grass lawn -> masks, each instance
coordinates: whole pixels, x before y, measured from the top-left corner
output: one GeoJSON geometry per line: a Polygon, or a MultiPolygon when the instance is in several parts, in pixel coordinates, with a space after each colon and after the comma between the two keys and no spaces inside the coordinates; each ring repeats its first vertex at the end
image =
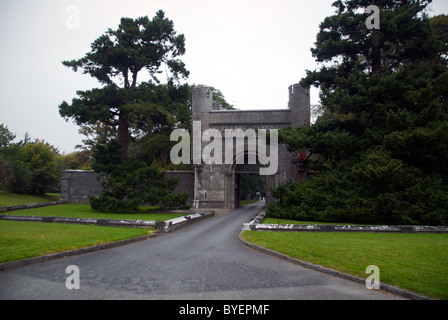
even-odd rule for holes
{"type": "Polygon", "coordinates": [[[187,212],[185,214],[163,213],[148,213],[145,208],[141,208],[139,212],[123,213],[101,213],[91,209],[90,205],[78,204],[65,204],[61,205],[51,206],[31,209],[12,211],[5,214],[14,215],[39,216],[54,216],[61,217],[84,218],[94,218],[117,219],[140,220],[150,220],[155,221],[159,220],[163,221],[186,215],[191,213],[187,212]]]}
{"type": "Polygon", "coordinates": [[[40,256],[53,253],[85,247],[131,238],[142,236],[149,234],[153,230],[113,227],[84,226],[64,224],[4,221],[0,221],[0,263],[4,263],[16,260],[40,256]]]}
{"type": "Polygon", "coordinates": [[[14,206],[19,205],[37,203],[42,203],[56,201],[60,201],[60,194],[56,193],[49,193],[44,196],[27,195],[21,194],[10,193],[2,191],[0,191],[0,207],[14,206]]]}
{"type": "Polygon", "coordinates": [[[397,234],[375,233],[322,233],[245,231],[242,236],[247,241],[303,261],[309,262],[364,278],[369,276],[364,272],[369,265],[379,266],[381,282],[397,286],[403,289],[422,294],[430,297],[444,300],[448,299],[448,234],[397,234]]]}
{"type": "MultiPolygon", "coordinates": [[[[39,256],[74,249],[146,235],[154,229],[141,229],[67,224],[5,221],[0,221],[0,263],[39,256]]],[[[39,208],[14,211],[6,213],[12,215],[41,216],[51,216],[81,218],[97,218],[143,220],[167,220],[188,214],[158,213],[147,213],[148,207],[142,207],[138,212],[124,213],[100,213],[91,209],[90,205],[74,204],[64,204],[39,208]]],[[[59,200],[59,194],[51,194],[41,197],[0,192],[0,206],[9,206],[33,203],[39,203],[59,200]]]]}

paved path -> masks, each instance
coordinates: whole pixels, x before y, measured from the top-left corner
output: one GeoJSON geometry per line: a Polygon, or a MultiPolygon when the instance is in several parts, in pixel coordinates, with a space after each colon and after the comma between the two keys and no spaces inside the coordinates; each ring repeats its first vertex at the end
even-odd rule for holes
{"type": "Polygon", "coordinates": [[[362,285],[304,268],[270,256],[256,252],[242,245],[237,239],[243,222],[248,222],[262,209],[262,203],[257,203],[188,226],[172,233],[160,235],[156,238],[119,247],[48,262],[31,265],[0,273],[0,299],[208,299],[273,299],[397,299],[393,295],[370,291],[362,285]],[[65,285],[68,275],[65,271],[68,265],[77,265],[80,271],[80,289],[68,290],[65,285]]]}

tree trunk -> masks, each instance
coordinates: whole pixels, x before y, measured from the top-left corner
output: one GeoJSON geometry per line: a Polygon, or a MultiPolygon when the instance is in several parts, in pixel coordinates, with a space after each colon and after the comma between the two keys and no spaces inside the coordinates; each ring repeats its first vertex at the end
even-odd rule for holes
{"type": "Polygon", "coordinates": [[[118,123],[118,140],[122,147],[121,149],[122,157],[123,159],[127,157],[129,140],[129,127],[128,123],[127,114],[122,112],[121,111],[118,123]]]}
{"type": "Polygon", "coordinates": [[[372,73],[375,75],[381,74],[382,72],[381,48],[381,41],[378,34],[373,34],[372,37],[372,73]]]}

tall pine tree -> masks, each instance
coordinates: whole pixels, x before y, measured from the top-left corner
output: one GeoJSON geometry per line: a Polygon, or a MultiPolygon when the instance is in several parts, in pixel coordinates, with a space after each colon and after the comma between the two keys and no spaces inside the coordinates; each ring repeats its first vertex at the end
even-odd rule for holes
{"type": "Polygon", "coordinates": [[[140,159],[135,155],[136,151],[129,148],[131,142],[145,137],[152,142],[151,138],[162,135],[167,136],[163,142],[169,141],[169,134],[174,127],[185,126],[190,118],[189,106],[185,102],[189,96],[189,85],[178,85],[179,78],[186,78],[189,74],[180,58],[185,52],[185,37],[176,33],[173,22],[166,17],[163,11],[159,9],[154,18],[143,17],[135,19],[122,18],[117,30],[110,29],[91,44],[91,50],[81,59],[62,62],[66,66],[72,68],[75,72],[79,70],[97,79],[104,87],[85,91],[77,91],[78,98],[74,98],[71,103],[63,102],[59,107],[60,115],[66,119],[73,119],[78,125],[82,125],[86,128],[97,128],[104,131],[103,141],[107,144],[94,146],[92,168],[105,177],[102,194],[98,197],[90,197],[90,203],[93,209],[100,211],[134,210],[144,204],[182,207],[187,199],[185,194],[171,195],[177,181],[166,178],[163,172],[153,162],[155,155],[140,159]],[[160,85],[159,75],[165,72],[167,84],[160,85]],[[144,70],[150,81],[141,81],[141,75],[144,70]],[[116,132],[117,140],[113,138],[116,132]]]}
{"type": "MultiPolygon", "coordinates": [[[[98,80],[105,87],[88,91],[78,91],[79,98],[73,99],[72,103],[63,102],[59,107],[60,115],[66,119],[72,118],[80,125],[93,124],[98,121],[108,126],[117,127],[118,139],[122,146],[121,152],[124,158],[127,156],[130,132],[134,129],[132,121],[137,122],[150,116],[154,111],[154,106],[147,103],[149,96],[159,94],[154,90],[155,85],[160,83],[158,76],[165,71],[170,86],[180,78],[187,78],[189,74],[184,63],[177,58],[185,53],[185,38],[183,34],[177,35],[172,21],[165,17],[165,13],[160,9],[151,21],[147,16],[135,19],[122,18],[117,30],[110,29],[91,44],[91,50],[83,58],[69,61],[63,61],[64,65],[76,71],[80,70],[98,80]],[[141,71],[146,70],[151,79],[147,82],[140,82],[141,71]]],[[[181,86],[180,91],[184,91],[181,86]]]]}
{"type": "Polygon", "coordinates": [[[336,14],[327,18],[322,22],[312,54],[322,66],[319,70],[307,72],[307,76],[302,80],[302,86],[319,86],[321,100],[326,116],[313,126],[302,128],[288,128],[280,132],[280,138],[292,152],[306,147],[310,152],[312,163],[311,168],[320,174],[306,182],[283,185],[272,192],[278,201],[268,207],[269,215],[300,219],[376,223],[436,224],[448,224],[448,77],[446,56],[445,29],[434,30],[435,21],[430,19],[424,11],[431,0],[396,1],[388,0],[366,1],[359,0],[335,1],[336,14]],[[376,5],[380,13],[379,29],[369,28],[366,22],[371,14],[365,9],[372,4],[376,5]]]}

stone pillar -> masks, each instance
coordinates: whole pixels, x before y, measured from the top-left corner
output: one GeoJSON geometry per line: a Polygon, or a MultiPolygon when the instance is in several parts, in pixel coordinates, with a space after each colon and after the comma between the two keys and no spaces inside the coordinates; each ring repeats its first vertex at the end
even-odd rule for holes
{"type": "Polygon", "coordinates": [[[203,165],[195,165],[194,168],[194,193],[193,208],[198,209],[200,208],[201,197],[202,183],[202,177],[203,165]]]}
{"type": "Polygon", "coordinates": [[[202,159],[202,151],[205,144],[202,141],[202,133],[209,128],[209,114],[213,108],[213,93],[211,88],[207,87],[197,87],[193,89],[192,104],[192,119],[194,122],[200,121],[200,130],[195,130],[195,126],[193,126],[193,145],[192,152],[195,152],[192,156],[194,167],[195,176],[194,183],[194,197],[193,208],[202,208],[204,198],[208,191],[202,189],[207,187],[207,183],[203,184],[209,179],[208,169],[204,171],[204,165],[200,159],[200,163],[194,163],[195,158],[202,159]]]}
{"type": "Polygon", "coordinates": [[[70,202],[70,175],[65,172],[64,173],[61,179],[61,184],[60,199],[66,201],[70,202]]]}
{"type": "Polygon", "coordinates": [[[226,173],[224,177],[225,181],[225,202],[224,207],[228,209],[235,209],[235,198],[234,200],[235,192],[235,179],[233,174],[229,172],[230,173],[226,173]]]}
{"type": "Polygon", "coordinates": [[[271,175],[273,176],[266,176],[266,192],[265,190],[266,196],[266,204],[271,203],[269,202],[274,202],[275,200],[272,195],[271,193],[271,189],[275,187],[276,183],[275,179],[275,175],[271,175]]]}
{"type": "MultiPolygon", "coordinates": [[[[306,126],[310,125],[310,92],[309,88],[304,88],[299,84],[295,84],[289,87],[289,101],[288,106],[291,111],[292,115],[292,126],[306,126]]],[[[309,162],[307,158],[309,153],[305,149],[298,152],[298,165],[297,169],[298,173],[298,181],[302,181],[307,179],[308,165],[309,162]]]]}

